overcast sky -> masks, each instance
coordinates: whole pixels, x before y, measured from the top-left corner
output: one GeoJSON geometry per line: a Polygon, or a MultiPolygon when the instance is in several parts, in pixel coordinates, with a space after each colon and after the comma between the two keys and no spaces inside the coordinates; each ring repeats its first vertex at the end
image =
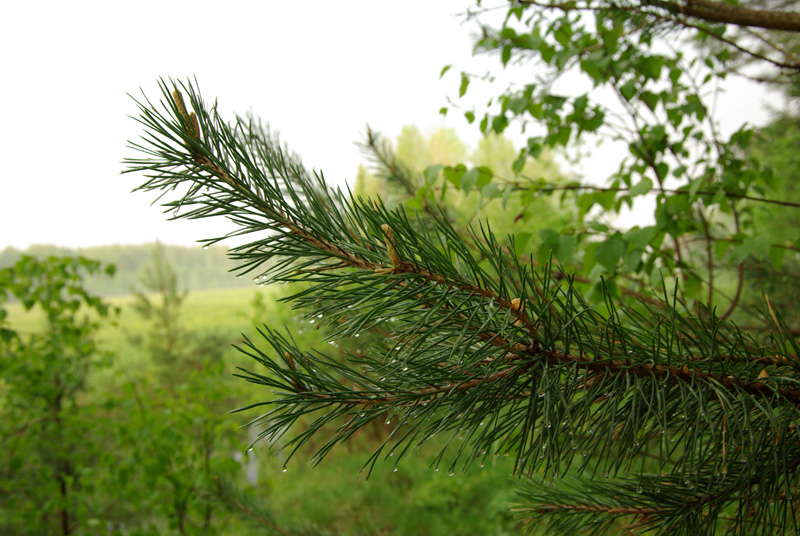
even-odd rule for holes
{"type": "MultiPolygon", "coordinates": [[[[218,99],[222,115],[252,112],[271,124],[310,167],[323,170],[327,179],[340,183],[354,179],[361,157],[354,143],[363,135],[366,124],[394,138],[404,124],[415,124],[426,132],[442,126],[454,127],[467,144],[474,145],[479,131],[456,113],[443,119],[437,112],[456,91],[459,67],[481,72],[490,67],[500,71],[499,61],[471,60],[473,26],[459,16],[472,2],[456,0],[385,2],[373,1],[272,1],[190,2],[137,0],[133,2],[5,2],[0,12],[2,130],[0,136],[3,160],[0,188],[0,248],[44,243],[75,247],[117,243],[141,243],[156,240],[183,245],[218,234],[213,222],[167,222],[149,194],[129,193],[142,179],[131,175],[120,176],[122,158],[134,155],[124,145],[141,133],[136,122],[126,116],[137,113],[128,94],[157,96],[158,77],[196,77],[206,100],[218,99]],[[439,81],[439,72],[445,64],[455,64],[452,75],[439,81]]],[[[766,117],[751,85],[732,86],[720,109],[755,122],[766,117]]]]}

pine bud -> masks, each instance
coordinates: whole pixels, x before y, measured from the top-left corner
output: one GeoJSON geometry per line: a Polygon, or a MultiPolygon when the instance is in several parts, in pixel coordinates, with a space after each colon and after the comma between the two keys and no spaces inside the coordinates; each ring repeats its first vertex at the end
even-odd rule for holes
{"type": "Polygon", "coordinates": [[[401,268],[402,262],[395,248],[393,233],[391,227],[387,224],[383,224],[381,227],[385,234],[385,241],[388,255],[390,259],[392,265],[394,269],[401,268]]]}

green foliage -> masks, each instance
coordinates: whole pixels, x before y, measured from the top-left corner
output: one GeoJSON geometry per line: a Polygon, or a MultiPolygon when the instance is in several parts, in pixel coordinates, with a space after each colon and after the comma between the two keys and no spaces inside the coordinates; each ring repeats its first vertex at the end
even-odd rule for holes
{"type": "Polygon", "coordinates": [[[87,292],[82,285],[83,274],[104,273],[113,275],[115,267],[86,259],[49,257],[45,259],[24,256],[12,266],[0,270],[0,426],[4,453],[0,465],[1,531],[11,534],[70,534],[75,527],[87,524],[91,516],[91,497],[95,491],[91,477],[94,462],[103,456],[102,445],[93,437],[88,438],[79,432],[96,420],[99,411],[83,402],[90,371],[107,359],[96,343],[97,321],[88,317],[89,312],[102,320],[115,312],[103,301],[87,292]],[[4,303],[8,297],[15,297],[26,310],[39,309],[44,319],[44,330],[32,333],[20,333],[10,327],[4,303]]]}
{"type": "MultiPolygon", "coordinates": [[[[311,445],[315,464],[333,452],[335,446],[387,421],[395,426],[362,465],[369,475],[382,459],[401,472],[406,454],[426,446],[437,447],[430,462],[433,468],[476,470],[493,457],[509,454],[517,476],[554,483],[551,491],[523,484],[519,511],[524,521],[543,520],[552,533],[619,531],[622,527],[666,533],[760,532],[782,534],[798,528],[792,500],[800,487],[798,344],[769,300],[764,300],[771,337],[758,339],[719,317],[714,309],[682,302],[675,287],[645,296],[633,307],[621,307],[616,299],[617,279],[593,286],[596,307],[583,298],[571,275],[537,263],[524,246],[533,236],[498,238],[484,221],[465,228],[436,204],[444,194],[427,183],[453,184],[467,197],[495,182],[494,171],[454,166],[427,167],[416,176],[368,133],[368,142],[395,190],[418,200],[418,207],[351,197],[329,188],[319,176],[310,174],[255,120],[240,118],[230,125],[205,105],[193,84],[163,84],[162,103],[139,102],[139,119],[146,131],[127,170],[147,172],[148,179],[139,189],[158,193],[167,209],[184,218],[225,217],[240,225],[237,234],[253,240],[232,250],[241,270],[263,282],[296,283],[287,299],[303,312],[304,320],[328,329],[328,345],[307,346],[284,327],[267,326],[238,346],[259,365],[257,370],[242,370],[239,376],[264,389],[263,399],[241,409],[258,411],[260,434],[289,458],[311,445]],[[181,91],[189,95],[189,115],[181,91]]],[[[600,221],[586,221],[587,228],[605,239],[587,244],[585,259],[593,277],[620,273],[621,268],[648,273],[662,262],[693,274],[690,263],[660,252],[666,235],[677,238],[704,220],[691,218],[694,202],[735,206],[743,199],[746,158],[721,164],[719,182],[711,176],[673,191],[663,186],[654,226],[621,232],[600,221]],[[721,191],[726,203],[711,200],[721,191]]],[[[545,62],[575,59],[562,49],[586,33],[567,19],[557,19],[545,62]]],[[[654,60],[647,38],[640,52],[624,44],[627,33],[616,40],[647,78],[671,71],[668,59],[654,60]]],[[[543,228],[539,235],[549,254],[571,257],[579,246],[570,234],[543,228]]],[[[586,209],[598,202],[613,210],[625,185],[582,195],[586,209]]],[[[667,131],[648,125],[638,146],[663,155],[667,131]]],[[[570,99],[543,98],[541,113],[557,126],[566,122],[560,111],[570,99]]],[[[660,161],[638,174],[655,184],[664,177],[660,161]]],[[[700,107],[679,112],[702,122],[700,107]]],[[[732,136],[737,149],[747,135],[732,136]]],[[[501,38],[511,39],[511,29],[502,29],[501,38]]]]}
{"type": "MultiPolygon", "coordinates": [[[[236,334],[268,318],[282,324],[301,320],[295,313],[279,306],[274,292],[234,290],[187,294],[178,291],[179,284],[170,266],[157,251],[143,278],[151,283],[148,294],[102,301],[86,292],[82,283],[87,274],[106,271],[102,264],[82,259],[26,259],[0,272],[4,299],[12,294],[17,302],[2,307],[4,340],[0,392],[0,439],[5,455],[0,466],[0,531],[4,534],[287,534],[448,533],[453,526],[499,534],[514,528],[509,515],[488,519],[477,511],[472,501],[497,494],[493,507],[500,508],[510,491],[501,487],[508,471],[487,465],[487,479],[468,479],[464,476],[434,480],[424,461],[407,467],[393,482],[363,482],[356,473],[364,452],[344,453],[336,472],[295,470],[288,474],[280,473],[281,461],[260,448],[242,453],[251,438],[235,428],[242,422],[225,414],[241,402],[239,385],[230,381],[228,370],[236,356],[220,361],[221,347],[207,336],[214,329],[225,331],[215,339],[235,340],[236,334]],[[314,491],[336,497],[349,496],[345,508],[333,501],[310,517],[304,510],[314,491]],[[174,325],[177,366],[164,363],[164,349],[171,339],[162,324],[174,325]],[[124,336],[124,332],[145,334],[138,346],[124,336]],[[251,298],[252,319],[237,321],[251,298]],[[70,392],[59,410],[54,406],[60,394],[70,392]],[[101,320],[113,314],[119,326],[101,320]],[[408,517],[412,507],[421,515],[408,517]]],[[[295,335],[306,346],[320,345],[324,331],[311,328],[295,335]]]]}
{"type": "MultiPolygon", "coordinates": [[[[752,154],[753,127],[745,125],[729,135],[723,135],[711,110],[722,80],[746,58],[774,69],[771,80],[791,80],[800,69],[797,59],[785,45],[793,37],[760,33],[758,38],[723,23],[732,19],[714,17],[730,9],[738,17],[744,12],[715,1],[713,10],[695,14],[671,1],[624,6],[610,1],[582,1],[567,3],[526,2],[509,6],[504,22],[498,28],[483,23],[475,51],[497,55],[503,64],[532,65],[531,75],[501,93],[479,122],[483,133],[501,133],[514,124],[533,131],[518,158],[607,139],[627,146],[628,154],[603,187],[596,186],[603,177],[590,177],[590,183],[553,184],[551,180],[533,183],[522,173],[514,185],[538,196],[560,191],[574,193],[582,221],[553,228],[560,235],[569,234],[579,239],[579,250],[598,262],[569,266],[578,279],[598,283],[601,277],[633,296],[642,284],[679,281],[682,298],[692,304],[720,305],[723,319],[733,314],[739,303],[746,264],[771,264],[776,269],[798,258],[793,248],[787,257],[784,239],[768,242],[750,217],[753,210],[772,210],[783,203],[796,212],[798,202],[784,202],[767,161],[752,154]],[[655,197],[654,224],[645,243],[631,244],[621,229],[610,228],[608,215],[639,204],[643,196],[655,197]],[[702,53],[672,46],[678,36],[704,43],[702,53]],[[725,255],[714,255],[717,247],[732,249],[725,255]]],[[[459,98],[466,97],[479,76],[461,72],[459,98]]],[[[751,305],[736,312],[750,324],[763,321],[751,305]]],[[[551,243],[541,243],[538,258],[547,258],[551,243]]],[[[765,14],[746,11],[750,21],[765,20],[765,14]]],[[[796,227],[786,229],[794,238],[796,227]]]]}

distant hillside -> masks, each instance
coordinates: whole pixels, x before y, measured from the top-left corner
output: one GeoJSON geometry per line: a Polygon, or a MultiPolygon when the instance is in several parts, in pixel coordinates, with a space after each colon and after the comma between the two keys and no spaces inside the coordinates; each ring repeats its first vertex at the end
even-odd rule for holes
{"type": "Polygon", "coordinates": [[[153,251],[159,244],[163,249],[164,255],[177,275],[179,286],[183,289],[192,291],[208,289],[253,286],[252,277],[237,278],[231,271],[236,265],[226,256],[227,249],[215,245],[208,248],[178,246],[153,243],[140,245],[114,245],[75,249],[49,245],[34,245],[25,250],[8,247],[0,252],[0,268],[10,266],[23,254],[35,256],[80,256],[116,265],[117,271],[113,278],[103,277],[94,277],[87,280],[87,286],[91,292],[103,296],[130,294],[132,288],[141,289],[140,279],[144,266],[151,261],[153,251]]]}

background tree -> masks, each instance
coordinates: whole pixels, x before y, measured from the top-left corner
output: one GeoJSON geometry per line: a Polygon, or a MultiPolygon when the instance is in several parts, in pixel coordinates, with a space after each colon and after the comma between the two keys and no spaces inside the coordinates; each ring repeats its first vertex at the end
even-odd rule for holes
{"type": "MultiPolygon", "coordinates": [[[[602,276],[612,295],[634,294],[642,284],[679,281],[681,297],[689,303],[718,306],[720,316],[752,324],[762,319],[752,306],[739,308],[747,264],[754,261],[780,267],[785,258],[796,259],[794,228],[776,242],[761,240],[754,226],[753,210],[798,206],[776,192],[776,173],[749,149],[755,130],[746,124],[731,134],[723,134],[712,112],[714,99],[723,79],[731,73],[748,75],[748,69],[761,69],[763,79],[788,83],[796,78],[800,65],[790,45],[796,38],[792,25],[799,15],[783,4],[745,4],[657,2],[614,3],[601,0],[562,3],[530,1],[510,2],[504,22],[498,27],[483,22],[481,6],[472,14],[481,22],[482,36],[475,45],[478,51],[497,54],[506,68],[532,64],[520,80],[500,94],[478,122],[483,132],[502,132],[512,124],[533,130],[519,154],[518,168],[528,155],[536,156],[545,148],[557,149],[602,139],[623,143],[629,152],[617,171],[602,185],[600,177],[564,185],[536,181],[522,172],[514,180],[514,187],[534,196],[573,191],[582,219],[578,229],[582,262],[577,273],[597,284],[602,276]],[[614,228],[606,215],[636,204],[644,196],[656,196],[653,222],[627,229],[614,228]]],[[[461,72],[459,96],[466,96],[471,83],[483,77],[461,72]]],[[[470,122],[482,116],[472,108],[463,113],[470,122]]],[[[598,306],[603,297],[596,284],[593,301],[598,306]]],[[[545,240],[540,252],[543,257],[554,244],[545,240]]],[[[555,227],[551,236],[562,236],[566,229],[555,227]]]]}
{"type": "Polygon", "coordinates": [[[12,266],[0,270],[0,393],[0,433],[4,454],[0,463],[1,531],[7,534],[72,534],[91,517],[96,490],[92,476],[95,463],[105,455],[98,435],[82,433],[97,419],[98,411],[84,400],[90,371],[108,361],[107,356],[98,347],[95,336],[101,320],[113,316],[113,310],[104,302],[84,289],[82,283],[84,275],[103,272],[113,276],[114,267],[83,258],[36,258],[24,256],[12,266]],[[46,320],[43,329],[32,333],[19,333],[6,322],[7,312],[3,305],[10,297],[19,300],[26,310],[39,309],[46,320]]]}

